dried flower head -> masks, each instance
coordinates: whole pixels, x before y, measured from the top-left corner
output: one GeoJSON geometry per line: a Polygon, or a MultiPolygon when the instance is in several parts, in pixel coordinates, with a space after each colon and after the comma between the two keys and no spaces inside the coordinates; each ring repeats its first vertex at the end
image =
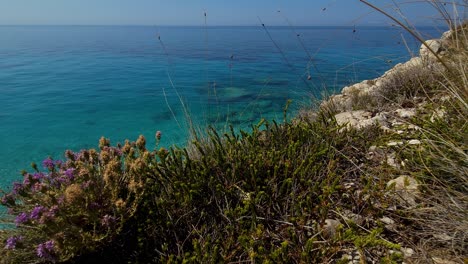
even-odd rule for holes
{"type": "Polygon", "coordinates": [[[124,146],[122,147],[122,151],[124,154],[128,154],[130,152],[131,146],[131,145],[128,140],[126,140],[124,146]]]}
{"type": "Polygon", "coordinates": [[[146,140],[144,136],[142,135],[140,135],[136,142],[136,144],[137,146],[140,151],[144,151],[145,150],[146,140]]]}
{"type": "Polygon", "coordinates": [[[101,160],[105,163],[109,162],[110,158],[111,158],[111,154],[109,153],[108,149],[104,148],[103,149],[100,153],[100,156],[101,160]]]}
{"type": "Polygon", "coordinates": [[[79,170],[78,175],[81,177],[86,177],[90,175],[90,173],[89,169],[84,167],[80,167],[79,170]]]}
{"type": "Polygon", "coordinates": [[[126,203],[122,200],[124,199],[119,198],[115,203],[115,205],[118,211],[123,211],[125,209],[126,205],[126,203]]]}
{"type": "Polygon", "coordinates": [[[98,153],[95,149],[90,149],[89,152],[89,159],[88,157],[89,162],[93,163],[97,161],[98,161],[99,154],[98,153]]]}
{"type": "Polygon", "coordinates": [[[69,150],[66,150],[65,153],[65,157],[70,160],[75,160],[75,156],[73,151],[69,150]]]}
{"type": "Polygon", "coordinates": [[[106,184],[113,183],[117,183],[118,181],[118,176],[120,175],[121,171],[121,165],[120,161],[113,159],[115,160],[111,160],[108,164],[107,163],[105,168],[103,177],[106,184]]]}
{"type": "Polygon", "coordinates": [[[106,137],[101,137],[99,141],[99,148],[102,149],[106,146],[109,147],[110,145],[110,140],[105,138],[106,137]]]}
{"type": "Polygon", "coordinates": [[[79,159],[84,162],[89,161],[89,151],[87,150],[81,150],[79,155],[79,159]]]}
{"type": "Polygon", "coordinates": [[[80,185],[78,184],[72,184],[66,188],[64,195],[65,201],[70,204],[73,203],[77,202],[82,200],[84,194],[82,189],[80,185]]]}

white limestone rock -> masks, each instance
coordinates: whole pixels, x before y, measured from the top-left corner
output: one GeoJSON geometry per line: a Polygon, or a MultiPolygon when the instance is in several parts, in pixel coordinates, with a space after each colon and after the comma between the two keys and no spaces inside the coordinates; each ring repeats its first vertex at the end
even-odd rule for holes
{"type": "Polygon", "coordinates": [[[413,206],[417,205],[416,199],[420,193],[419,190],[419,183],[413,178],[409,176],[401,176],[397,178],[392,180],[387,183],[387,187],[394,188],[394,190],[403,205],[409,206],[413,206]]]}
{"type": "Polygon", "coordinates": [[[431,52],[431,50],[438,54],[442,51],[442,44],[441,40],[437,39],[434,39],[425,41],[425,42],[426,45],[422,44],[420,50],[419,49],[420,56],[422,59],[423,60],[431,61],[436,59],[435,55],[431,52]],[[429,49],[430,47],[430,51],[429,49]]]}
{"type": "Polygon", "coordinates": [[[345,125],[345,124],[349,127],[354,127],[359,129],[370,126],[375,124],[384,123],[386,122],[386,117],[383,115],[377,115],[373,117],[371,112],[366,111],[362,110],[355,111],[348,111],[340,113],[335,116],[336,120],[339,125],[345,125]]]}

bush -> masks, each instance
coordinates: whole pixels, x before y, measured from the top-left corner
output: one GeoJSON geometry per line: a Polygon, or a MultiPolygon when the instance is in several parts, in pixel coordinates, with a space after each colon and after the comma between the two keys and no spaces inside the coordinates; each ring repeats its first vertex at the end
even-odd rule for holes
{"type": "Polygon", "coordinates": [[[5,231],[11,236],[6,239],[7,243],[4,249],[2,263],[34,263],[42,261],[63,261],[95,250],[112,241],[121,231],[127,221],[133,217],[141,200],[147,176],[139,173],[152,164],[147,161],[151,159],[151,155],[144,147],[144,140],[142,136],[137,142],[132,144],[128,142],[122,147],[111,147],[109,141],[103,138],[99,142],[100,152],[92,149],[74,153],[70,151],[66,151],[66,160],[53,160],[49,158],[43,161],[44,171],[40,171],[37,165],[33,164],[34,173],[23,173],[23,182],[15,183],[12,190],[4,195],[1,202],[8,208],[8,212],[14,219],[15,226],[5,231]]]}

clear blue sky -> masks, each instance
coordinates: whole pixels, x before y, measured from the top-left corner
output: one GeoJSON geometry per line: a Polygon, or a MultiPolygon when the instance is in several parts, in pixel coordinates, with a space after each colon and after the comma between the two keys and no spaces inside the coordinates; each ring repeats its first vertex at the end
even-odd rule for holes
{"type": "MultiPolygon", "coordinates": [[[[380,15],[367,13],[372,10],[357,0],[231,0],[227,1],[219,0],[0,0],[0,25],[161,25],[204,25],[204,19],[203,14],[206,9],[208,25],[259,25],[257,16],[261,18],[266,25],[285,25],[285,16],[294,25],[376,25],[388,24],[389,20],[380,15]]],[[[403,13],[416,23],[427,23],[429,17],[436,16],[434,10],[427,4],[407,4],[401,6],[403,13]]],[[[389,0],[372,0],[371,2],[381,7],[387,6],[393,2],[389,0]]]]}

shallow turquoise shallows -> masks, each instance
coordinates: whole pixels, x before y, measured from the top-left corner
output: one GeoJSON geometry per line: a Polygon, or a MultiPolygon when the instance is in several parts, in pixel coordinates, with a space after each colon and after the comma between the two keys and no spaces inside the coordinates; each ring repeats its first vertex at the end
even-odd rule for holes
{"type": "MultiPolygon", "coordinates": [[[[141,134],[147,136],[149,148],[155,145],[154,133],[162,130],[162,146],[183,145],[187,142],[188,131],[186,112],[200,129],[210,124],[221,129],[229,124],[242,129],[262,118],[281,120],[283,107],[288,99],[293,99],[291,114],[300,107],[309,104],[312,98],[335,91],[349,83],[378,76],[398,62],[408,59],[411,55],[403,44],[402,35],[412,51],[420,45],[397,28],[359,28],[335,27],[201,27],[75,26],[0,26],[0,187],[5,188],[13,181],[20,179],[20,170],[29,168],[31,162],[39,163],[49,156],[61,160],[66,149],[78,150],[86,148],[96,148],[100,136],[106,136],[114,143],[136,138],[141,134]]],[[[424,29],[425,33],[435,36],[440,35],[436,29],[424,29]]]]}

